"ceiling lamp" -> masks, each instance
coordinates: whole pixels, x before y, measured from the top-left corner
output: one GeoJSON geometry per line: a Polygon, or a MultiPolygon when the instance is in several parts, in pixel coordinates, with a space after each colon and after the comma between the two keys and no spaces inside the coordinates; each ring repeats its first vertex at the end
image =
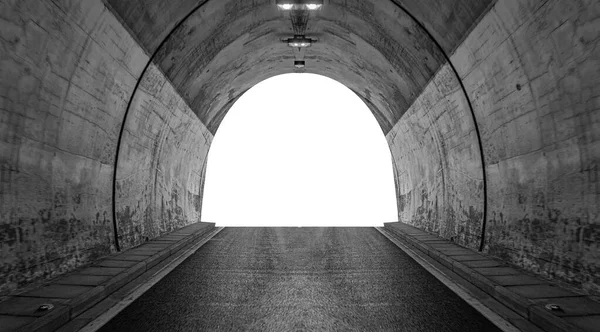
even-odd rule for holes
{"type": "Polygon", "coordinates": [[[323,0],[276,0],[276,3],[279,9],[284,10],[317,10],[321,8],[323,4],[323,0]]]}
{"type": "Polygon", "coordinates": [[[295,35],[293,38],[289,38],[286,40],[288,44],[288,46],[292,47],[303,48],[311,46],[312,42],[312,38],[307,38],[304,36],[299,35],[295,35]]]}

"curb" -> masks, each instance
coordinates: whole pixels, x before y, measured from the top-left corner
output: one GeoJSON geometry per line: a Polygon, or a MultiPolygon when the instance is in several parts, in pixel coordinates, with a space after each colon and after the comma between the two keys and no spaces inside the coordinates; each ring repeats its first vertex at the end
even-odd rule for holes
{"type": "Polygon", "coordinates": [[[107,298],[112,294],[158,264],[185,248],[191,246],[202,238],[210,238],[223,228],[215,228],[213,223],[195,223],[127,250],[107,256],[102,259],[53,280],[41,286],[20,294],[12,295],[0,304],[0,327],[0,331],[53,331],[68,323],[99,302],[107,298]],[[53,304],[53,308],[45,312],[38,309],[43,304],[53,304]]]}
{"type": "Polygon", "coordinates": [[[416,249],[415,252],[420,252],[441,264],[503,305],[511,309],[525,320],[546,331],[573,332],[600,331],[600,303],[594,301],[588,297],[574,292],[549,282],[493,257],[453,243],[409,225],[401,223],[386,223],[383,228],[376,228],[386,235],[395,238],[416,249]],[[560,310],[551,310],[546,308],[547,304],[559,304],[560,310]]]}

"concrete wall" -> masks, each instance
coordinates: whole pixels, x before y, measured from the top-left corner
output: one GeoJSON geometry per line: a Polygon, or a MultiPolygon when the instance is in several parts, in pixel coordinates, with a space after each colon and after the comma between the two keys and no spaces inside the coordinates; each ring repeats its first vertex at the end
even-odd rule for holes
{"type": "Polygon", "coordinates": [[[600,293],[600,92],[600,4],[593,0],[502,0],[497,2],[451,56],[473,104],[482,135],[488,182],[488,224],[486,236],[486,250],[523,267],[549,277],[570,282],[590,292],[600,293]]]}
{"type": "Polygon", "coordinates": [[[146,70],[134,95],[133,90],[150,58],[102,1],[31,1],[4,2],[1,9],[2,42],[1,69],[0,146],[1,152],[0,295],[40,279],[49,278],[73,269],[115,250],[112,191],[117,146],[121,125],[125,125],[119,151],[116,188],[117,235],[121,248],[131,247],[159,235],[200,220],[206,156],[212,136],[154,64],[146,70]],[[134,97],[127,113],[128,102],[134,97]]]}
{"type": "Polygon", "coordinates": [[[175,91],[172,85],[155,65],[151,65],[145,73],[136,92],[127,117],[118,160],[116,190],[118,238],[121,248],[131,247],[170,231],[200,220],[200,216],[202,201],[201,196],[203,187],[207,152],[213,136],[175,91]]]}
{"type": "Polygon", "coordinates": [[[86,263],[113,250],[112,199],[111,191],[117,138],[128,101],[144,65],[149,60],[146,55],[101,1],[64,1],[17,0],[1,2],[0,10],[0,172],[0,295],[41,278],[51,277],[86,263]]]}
{"type": "MultiPolygon", "coordinates": [[[[600,144],[600,51],[598,45],[600,30],[600,5],[595,1],[555,0],[551,1],[499,0],[454,50],[449,54],[470,99],[481,134],[487,181],[487,222],[485,236],[485,251],[552,279],[569,283],[590,293],[600,294],[600,182],[599,178],[600,144]]],[[[440,70],[405,114],[387,135],[394,157],[400,220],[457,241],[466,246],[477,248],[481,229],[483,199],[481,162],[468,105],[456,79],[446,66],[440,70]]]]}
{"type": "Polygon", "coordinates": [[[483,217],[483,179],[481,158],[473,120],[467,100],[456,76],[447,63],[438,72],[406,113],[386,136],[392,152],[397,193],[399,220],[453,240],[460,244],[476,249],[480,246],[483,217]]]}

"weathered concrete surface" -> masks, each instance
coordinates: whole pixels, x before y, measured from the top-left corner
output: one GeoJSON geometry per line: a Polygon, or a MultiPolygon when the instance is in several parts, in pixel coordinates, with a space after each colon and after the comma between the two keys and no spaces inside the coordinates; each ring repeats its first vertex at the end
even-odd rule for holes
{"type": "Polygon", "coordinates": [[[417,1],[405,0],[392,0],[416,18],[433,37],[446,53],[451,53],[460,44],[482,17],[497,0],[421,0],[417,1]]]}
{"type": "Polygon", "coordinates": [[[113,246],[111,187],[117,138],[127,103],[145,63],[149,59],[113,15],[100,1],[61,1],[19,0],[0,3],[0,238],[0,295],[32,281],[65,272],[111,251],[113,246]]]}
{"type": "Polygon", "coordinates": [[[118,161],[116,191],[118,236],[121,247],[127,248],[189,224],[200,221],[201,200],[208,149],[213,136],[175,91],[170,83],[155,65],[151,65],[145,73],[133,99],[126,122],[118,161]]]}
{"type": "Polygon", "coordinates": [[[458,243],[473,248],[478,248],[480,244],[483,218],[482,165],[474,124],[466,98],[457,78],[449,65],[444,65],[400,120],[386,136],[393,156],[399,218],[404,222],[454,240],[458,243]]]}
{"type": "Polygon", "coordinates": [[[599,175],[600,149],[600,50],[598,46],[600,30],[600,4],[596,1],[531,1],[499,0],[453,55],[452,59],[471,98],[482,135],[488,179],[488,231],[486,235],[486,247],[489,252],[543,275],[572,282],[589,292],[600,293],[600,179],[599,175]]]}
{"type": "MultiPolygon", "coordinates": [[[[454,50],[472,28],[479,18],[495,0],[422,0],[418,1],[404,0],[393,0],[393,2],[410,12],[418,21],[422,23],[447,52],[454,50]]],[[[174,0],[167,3],[160,0],[130,0],[126,1],[112,0],[106,0],[118,14],[144,47],[151,53],[155,51],[173,28],[198,6],[203,11],[210,11],[205,7],[201,7],[207,0],[174,0]]],[[[361,16],[372,15],[375,11],[382,12],[378,5],[389,6],[382,1],[361,1],[329,0],[326,5],[346,6],[363,11],[361,16]]],[[[261,0],[249,2],[229,2],[227,9],[235,13],[246,6],[264,5],[269,1],[261,0]]],[[[386,24],[377,24],[383,26],[386,24]]]]}

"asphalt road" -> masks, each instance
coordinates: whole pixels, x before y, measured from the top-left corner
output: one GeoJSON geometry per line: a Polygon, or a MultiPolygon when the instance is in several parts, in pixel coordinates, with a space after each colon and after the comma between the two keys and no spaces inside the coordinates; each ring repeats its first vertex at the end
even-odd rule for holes
{"type": "Polygon", "coordinates": [[[225,228],[168,275],[103,327],[101,331],[426,331],[499,331],[496,327],[436,279],[375,229],[371,228],[225,228]]]}

